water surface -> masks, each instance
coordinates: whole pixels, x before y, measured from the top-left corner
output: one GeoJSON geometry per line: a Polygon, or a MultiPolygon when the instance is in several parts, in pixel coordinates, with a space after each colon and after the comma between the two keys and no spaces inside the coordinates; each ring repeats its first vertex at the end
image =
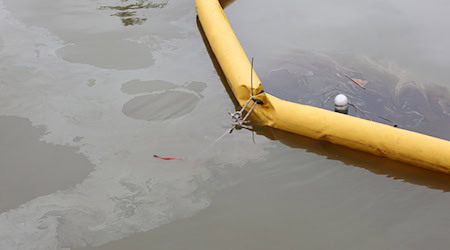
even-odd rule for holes
{"type": "MultiPolygon", "coordinates": [[[[89,177],[73,177],[70,181],[79,185],[48,189],[46,196],[26,190],[26,198],[17,203],[8,202],[9,210],[0,214],[0,249],[258,249],[445,249],[450,243],[446,234],[448,230],[449,181],[447,176],[271,129],[255,128],[255,145],[250,131],[240,130],[214,143],[230,126],[229,111],[235,108],[220,71],[197,24],[194,1],[100,0],[60,1],[0,0],[0,115],[26,117],[35,126],[45,126],[47,133],[40,138],[43,144],[74,146],[95,166],[89,177]],[[180,158],[184,161],[164,161],[154,158],[153,154],[180,158]]],[[[376,101],[380,97],[394,111],[399,111],[407,125],[447,139],[448,73],[450,35],[445,32],[450,4],[441,0],[412,3],[406,0],[384,1],[259,1],[228,1],[226,13],[248,55],[256,58],[255,67],[267,91],[303,103],[319,104],[322,100],[321,89],[348,91],[363,105],[382,111],[376,101]],[[367,91],[363,92],[338,75],[339,71],[367,82],[367,91]],[[277,84],[293,87],[306,81],[308,92],[283,93],[277,84]],[[419,118],[414,112],[427,117],[416,126],[419,118]],[[365,97],[372,93],[369,103],[365,97]]],[[[32,168],[32,164],[22,164],[24,171],[32,168]]],[[[22,188],[23,179],[14,184],[22,188]]],[[[38,183],[35,190],[46,186],[38,183]]],[[[44,156],[48,161],[56,157],[44,156]]]]}

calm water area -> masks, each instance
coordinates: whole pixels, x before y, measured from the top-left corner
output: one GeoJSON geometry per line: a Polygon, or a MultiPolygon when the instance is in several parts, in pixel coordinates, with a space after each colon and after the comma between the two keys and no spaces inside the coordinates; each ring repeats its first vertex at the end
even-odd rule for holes
{"type": "MultiPolygon", "coordinates": [[[[209,48],[197,19],[194,0],[0,0],[0,249],[164,250],[187,249],[447,249],[450,244],[450,177],[330,144],[272,129],[255,127],[254,144],[251,131],[239,130],[216,141],[231,126],[228,111],[236,109],[226,89],[226,82],[209,48]],[[181,158],[181,162],[156,159],[154,155],[181,158]]],[[[375,121],[387,123],[376,115],[392,120],[400,127],[450,140],[450,41],[449,24],[450,2],[442,0],[418,1],[396,0],[315,0],[293,1],[245,0],[223,1],[225,12],[247,55],[255,58],[255,69],[262,81],[265,91],[291,101],[331,109],[331,102],[324,102],[337,93],[344,93],[375,121]],[[356,85],[354,81],[365,85],[365,90],[356,85]]],[[[361,112],[350,111],[352,115],[363,117],[361,112]]]]}

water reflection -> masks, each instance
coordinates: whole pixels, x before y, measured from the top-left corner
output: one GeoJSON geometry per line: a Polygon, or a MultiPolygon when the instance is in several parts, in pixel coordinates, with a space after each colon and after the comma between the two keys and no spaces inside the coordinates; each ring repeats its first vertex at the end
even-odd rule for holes
{"type": "Polygon", "coordinates": [[[327,142],[312,139],[280,130],[269,128],[263,128],[255,126],[254,129],[257,134],[263,135],[268,138],[273,140],[277,140],[288,146],[293,148],[304,149],[308,152],[323,156],[331,160],[337,160],[344,163],[344,164],[365,169],[377,175],[383,175],[390,178],[398,180],[402,180],[413,184],[425,186],[429,188],[441,190],[445,192],[450,192],[450,176],[398,162],[385,158],[354,150],[327,142]]]}
{"type": "Polygon", "coordinates": [[[236,0],[219,0],[220,5],[221,3],[222,8],[225,8],[234,2],[236,0]]]}
{"type": "Polygon", "coordinates": [[[120,5],[107,5],[99,7],[100,10],[110,10],[119,11],[110,16],[118,16],[121,20],[124,26],[136,25],[140,25],[146,22],[148,18],[144,17],[145,15],[142,13],[138,13],[139,10],[152,9],[159,9],[163,8],[167,5],[168,1],[156,3],[154,1],[144,0],[120,0],[120,5]]]}

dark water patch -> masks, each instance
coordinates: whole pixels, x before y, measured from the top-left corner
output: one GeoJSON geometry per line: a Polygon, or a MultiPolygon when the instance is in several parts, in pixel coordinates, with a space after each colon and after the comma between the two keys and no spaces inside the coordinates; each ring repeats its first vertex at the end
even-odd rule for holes
{"type": "Polygon", "coordinates": [[[447,88],[433,84],[421,84],[390,71],[382,66],[363,58],[358,58],[341,54],[322,54],[307,52],[299,52],[286,56],[281,56],[282,60],[265,62],[265,69],[261,70],[261,77],[265,91],[280,98],[294,102],[333,110],[333,97],[340,92],[347,95],[352,103],[356,105],[358,109],[350,109],[350,115],[390,125],[397,125],[402,128],[450,140],[450,119],[449,112],[450,94],[447,88]]]}
{"type": "Polygon", "coordinates": [[[145,45],[117,38],[110,40],[104,38],[100,39],[93,39],[71,45],[68,45],[58,50],[58,54],[66,61],[73,63],[87,64],[106,69],[128,70],[144,68],[151,66],[154,62],[150,48],[145,45]]]}
{"type": "Polygon", "coordinates": [[[111,10],[118,11],[110,16],[116,16],[120,18],[124,26],[140,25],[146,22],[148,18],[144,17],[140,17],[137,10],[154,9],[160,9],[165,7],[168,2],[155,3],[154,1],[142,0],[121,0],[121,5],[109,6],[103,6],[99,7],[99,10],[111,10]]]}
{"type": "Polygon", "coordinates": [[[186,89],[199,93],[203,92],[206,89],[207,85],[206,83],[202,82],[197,82],[193,81],[195,82],[188,82],[185,87],[186,89]]]}
{"type": "Polygon", "coordinates": [[[0,166],[0,213],[13,209],[31,199],[36,197],[72,187],[80,182],[87,177],[94,167],[85,156],[77,153],[78,149],[73,147],[53,145],[40,141],[40,137],[45,134],[45,129],[41,127],[37,128],[32,126],[29,120],[16,117],[0,117],[0,157],[1,161],[0,166]]]}
{"type": "Polygon", "coordinates": [[[132,80],[127,82],[122,85],[121,90],[123,92],[131,95],[152,92],[167,90],[172,89],[178,87],[176,84],[162,80],[154,80],[146,81],[136,80],[132,80]]]}
{"type": "Polygon", "coordinates": [[[73,1],[69,0],[61,0],[56,2],[50,0],[34,1],[30,0],[16,1],[6,0],[5,4],[8,10],[10,10],[13,16],[26,25],[43,27],[55,35],[64,40],[67,45],[57,51],[61,58],[69,62],[94,65],[101,68],[125,70],[145,68],[153,64],[153,58],[150,47],[141,43],[130,41],[134,35],[142,35],[141,31],[125,29],[119,22],[111,20],[111,17],[105,13],[100,15],[95,2],[88,0],[73,1]]]}
{"type": "Polygon", "coordinates": [[[77,136],[73,138],[73,142],[80,142],[83,138],[84,137],[77,136]]]}
{"type": "Polygon", "coordinates": [[[93,87],[96,83],[96,80],[94,79],[89,79],[87,84],[89,87],[93,87]]]}
{"type": "Polygon", "coordinates": [[[167,92],[151,94],[135,97],[123,105],[123,113],[127,116],[139,120],[153,121],[170,119],[182,116],[191,112],[196,106],[200,100],[200,98],[193,94],[181,91],[172,90],[167,92]]]}
{"type": "Polygon", "coordinates": [[[13,16],[26,25],[44,27],[54,34],[61,38],[68,43],[76,41],[85,40],[87,35],[110,31],[117,28],[124,27],[118,23],[110,22],[106,21],[112,18],[107,15],[99,15],[94,1],[86,0],[73,1],[69,0],[61,0],[57,1],[49,0],[42,0],[38,1],[30,0],[23,0],[19,1],[11,0],[5,0],[5,6],[11,12],[13,16]]]}

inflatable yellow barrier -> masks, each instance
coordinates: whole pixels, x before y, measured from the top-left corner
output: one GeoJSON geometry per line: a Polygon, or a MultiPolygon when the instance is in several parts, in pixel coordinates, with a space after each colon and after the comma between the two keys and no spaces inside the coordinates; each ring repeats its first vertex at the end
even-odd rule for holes
{"type": "MultiPolygon", "coordinates": [[[[255,99],[262,101],[262,104],[255,105],[251,118],[262,125],[271,127],[320,140],[324,140],[340,145],[432,170],[450,174],[450,142],[448,141],[417,133],[362,119],[310,106],[294,103],[279,99],[269,94],[262,92],[262,85],[256,73],[252,70],[251,65],[245,53],[231,27],[218,0],[196,0],[196,6],[199,19],[208,41],[223,71],[235,97],[241,106],[245,106],[251,96],[251,92],[255,95],[255,99]],[[253,75],[253,90],[251,86],[251,71],[253,75]]],[[[247,105],[245,110],[249,111],[251,105],[247,105]]]]}

